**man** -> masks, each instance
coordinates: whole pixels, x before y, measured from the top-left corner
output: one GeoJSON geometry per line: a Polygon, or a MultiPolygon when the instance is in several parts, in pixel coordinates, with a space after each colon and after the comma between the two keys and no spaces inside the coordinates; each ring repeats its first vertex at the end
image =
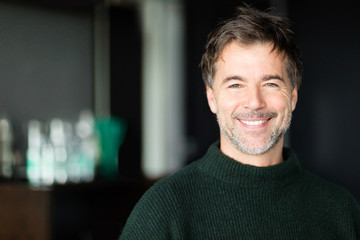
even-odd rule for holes
{"type": "Polygon", "coordinates": [[[309,173],[302,169],[296,156],[292,150],[283,147],[284,135],[291,122],[292,112],[295,108],[302,76],[302,63],[294,34],[286,20],[247,6],[238,9],[237,16],[219,25],[210,35],[201,63],[207,98],[211,111],[216,114],[220,129],[220,141],[212,145],[204,157],[187,166],[175,174],[159,181],[145,193],[132,212],[124,229],[120,239],[290,239],[360,239],[360,211],[358,203],[348,192],[309,173]]]}

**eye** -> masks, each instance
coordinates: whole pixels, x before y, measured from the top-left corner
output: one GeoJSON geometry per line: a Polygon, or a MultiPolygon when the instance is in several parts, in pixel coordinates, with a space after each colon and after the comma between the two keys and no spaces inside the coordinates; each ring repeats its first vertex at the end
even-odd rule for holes
{"type": "Polygon", "coordinates": [[[267,85],[265,86],[270,87],[279,87],[279,85],[275,83],[271,82],[265,84],[267,85]]]}
{"type": "Polygon", "coordinates": [[[228,87],[230,88],[240,88],[240,84],[233,84],[228,87]]]}

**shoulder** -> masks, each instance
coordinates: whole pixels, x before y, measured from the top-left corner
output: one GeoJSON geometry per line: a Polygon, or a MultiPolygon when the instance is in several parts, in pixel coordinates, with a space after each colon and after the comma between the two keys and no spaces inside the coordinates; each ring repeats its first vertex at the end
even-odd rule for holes
{"type": "Polygon", "coordinates": [[[173,197],[180,193],[178,192],[186,191],[187,189],[201,178],[203,174],[202,174],[199,166],[201,163],[201,159],[191,163],[169,176],[163,178],[157,181],[148,191],[147,195],[151,195],[151,196],[160,194],[165,195],[169,195],[173,197]]]}
{"type": "Polygon", "coordinates": [[[157,181],[152,187],[148,189],[140,199],[132,211],[124,228],[120,239],[169,239],[170,237],[172,226],[177,226],[178,224],[184,216],[181,201],[188,196],[187,191],[188,187],[197,174],[197,163],[192,163],[170,176],[157,181]]]}
{"type": "Polygon", "coordinates": [[[298,196],[299,203],[302,207],[302,211],[307,213],[308,216],[311,216],[312,222],[317,225],[319,229],[325,228],[330,232],[336,232],[339,239],[359,239],[354,236],[359,237],[360,231],[360,207],[358,202],[352,194],[347,189],[306,171],[302,180],[299,184],[301,190],[298,196]]]}
{"type": "Polygon", "coordinates": [[[166,206],[171,204],[174,205],[180,199],[178,198],[184,197],[184,192],[188,191],[189,187],[197,181],[196,179],[201,178],[201,174],[198,166],[200,160],[198,160],[192,163],[191,163],[169,176],[163,178],[154,183],[144,194],[137,205],[143,205],[145,204],[147,208],[149,204],[154,205],[159,205],[166,206]]]}
{"type": "Polygon", "coordinates": [[[353,207],[358,208],[359,204],[352,194],[348,190],[341,186],[312,173],[305,171],[304,178],[306,183],[306,187],[307,191],[326,203],[326,202],[331,203],[335,206],[345,208],[353,207]]]}

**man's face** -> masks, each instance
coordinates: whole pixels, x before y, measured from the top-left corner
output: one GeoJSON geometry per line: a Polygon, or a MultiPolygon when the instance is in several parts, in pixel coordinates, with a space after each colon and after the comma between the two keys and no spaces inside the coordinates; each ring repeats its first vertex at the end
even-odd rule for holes
{"type": "Polygon", "coordinates": [[[212,88],[207,87],[207,96],[209,105],[212,112],[216,114],[221,131],[220,138],[222,149],[227,149],[233,152],[240,151],[247,154],[261,154],[265,153],[280,142],[282,148],[283,136],[290,124],[292,112],[295,108],[297,97],[297,88],[292,89],[286,69],[286,60],[275,51],[271,51],[273,46],[269,44],[258,44],[250,46],[244,46],[232,41],[224,49],[216,64],[216,71],[212,88]]]}

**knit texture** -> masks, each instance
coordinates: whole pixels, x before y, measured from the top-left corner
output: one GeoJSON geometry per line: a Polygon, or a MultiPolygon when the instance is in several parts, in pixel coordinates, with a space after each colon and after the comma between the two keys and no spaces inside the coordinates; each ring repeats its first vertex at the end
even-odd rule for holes
{"type": "Polygon", "coordinates": [[[159,181],[145,193],[133,210],[124,228],[120,239],[139,239],[143,240],[152,239],[204,239],[208,240],[233,239],[275,239],[279,240],[302,239],[330,240],[335,239],[351,240],[360,239],[360,208],[356,200],[345,190],[303,170],[295,154],[290,149],[284,149],[284,163],[268,167],[258,167],[242,164],[222,154],[217,143],[211,146],[203,158],[190,164],[175,174],[159,181]]]}

